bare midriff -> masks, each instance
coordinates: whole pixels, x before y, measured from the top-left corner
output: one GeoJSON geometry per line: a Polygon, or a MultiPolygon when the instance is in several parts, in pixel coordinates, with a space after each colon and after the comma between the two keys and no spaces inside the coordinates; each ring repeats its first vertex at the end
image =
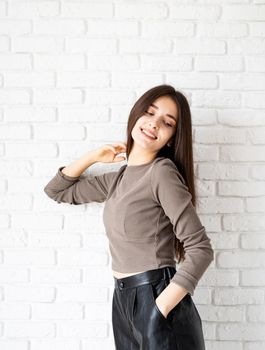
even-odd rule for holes
{"type": "Polygon", "coordinates": [[[122,278],[131,276],[137,274],[144,272],[146,271],[137,272],[129,273],[122,273],[112,270],[113,272],[113,276],[119,279],[122,278]]]}

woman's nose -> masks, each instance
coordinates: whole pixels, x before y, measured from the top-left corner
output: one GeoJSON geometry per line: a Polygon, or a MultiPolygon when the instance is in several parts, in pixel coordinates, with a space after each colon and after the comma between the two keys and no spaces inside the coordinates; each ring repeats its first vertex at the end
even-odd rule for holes
{"type": "Polygon", "coordinates": [[[154,121],[150,121],[148,124],[150,128],[154,128],[157,129],[158,127],[158,122],[154,121]]]}

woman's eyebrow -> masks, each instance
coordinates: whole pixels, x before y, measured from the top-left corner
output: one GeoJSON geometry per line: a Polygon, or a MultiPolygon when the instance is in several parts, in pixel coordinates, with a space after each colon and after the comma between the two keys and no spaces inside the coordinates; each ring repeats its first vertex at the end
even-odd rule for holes
{"type": "MultiPolygon", "coordinates": [[[[173,116],[169,114],[166,114],[166,116],[170,117],[172,119],[176,122],[176,118],[173,116]]],[[[155,107],[153,108],[159,109],[158,106],[155,105],[151,103],[150,106],[155,107]]]]}

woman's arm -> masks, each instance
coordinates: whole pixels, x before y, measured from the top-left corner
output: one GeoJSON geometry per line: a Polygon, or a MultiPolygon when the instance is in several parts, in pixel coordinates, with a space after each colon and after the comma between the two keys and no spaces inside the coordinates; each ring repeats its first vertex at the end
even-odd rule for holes
{"type": "Polygon", "coordinates": [[[168,313],[183,299],[188,292],[186,289],[176,284],[177,283],[170,282],[168,286],[162,291],[156,299],[156,303],[158,307],[165,317],[167,317],[168,313]]]}
{"type": "Polygon", "coordinates": [[[191,201],[191,195],[186,185],[181,180],[181,176],[174,163],[169,158],[157,163],[152,172],[152,181],[151,181],[154,199],[162,208],[172,224],[172,228],[177,238],[183,245],[185,253],[185,259],[181,263],[175,275],[171,278],[170,283],[164,291],[159,296],[158,302],[165,310],[169,310],[179,302],[188,292],[193,295],[198,282],[210,264],[214,259],[214,252],[211,245],[210,239],[207,235],[205,229],[200,220],[191,201]],[[162,299],[164,304],[162,305],[162,299]]]}
{"type": "Polygon", "coordinates": [[[80,158],[74,161],[69,165],[63,168],[62,173],[70,177],[78,177],[89,167],[97,162],[98,162],[98,152],[97,150],[93,150],[86,153],[80,158]]]}
{"type": "Polygon", "coordinates": [[[116,143],[111,145],[106,145],[95,150],[88,152],[67,166],[62,166],[58,169],[57,173],[44,188],[44,192],[52,199],[60,203],[62,202],[76,205],[78,204],[94,202],[102,202],[106,200],[109,188],[111,184],[118,172],[118,171],[109,172],[102,175],[81,175],[84,170],[96,162],[117,162],[125,159],[124,157],[116,156],[119,153],[126,147],[121,143],[116,143]]]}

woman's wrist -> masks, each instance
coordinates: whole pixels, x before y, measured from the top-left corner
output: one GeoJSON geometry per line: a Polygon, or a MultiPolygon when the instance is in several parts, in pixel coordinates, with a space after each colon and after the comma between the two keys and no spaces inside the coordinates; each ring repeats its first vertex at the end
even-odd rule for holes
{"type": "Polygon", "coordinates": [[[62,169],[62,173],[68,176],[74,177],[78,177],[79,176],[89,167],[97,162],[98,162],[98,154],[96,150],[93,150],[86,153],[78,159],[74,161],[64,168],[62,169]]]}

